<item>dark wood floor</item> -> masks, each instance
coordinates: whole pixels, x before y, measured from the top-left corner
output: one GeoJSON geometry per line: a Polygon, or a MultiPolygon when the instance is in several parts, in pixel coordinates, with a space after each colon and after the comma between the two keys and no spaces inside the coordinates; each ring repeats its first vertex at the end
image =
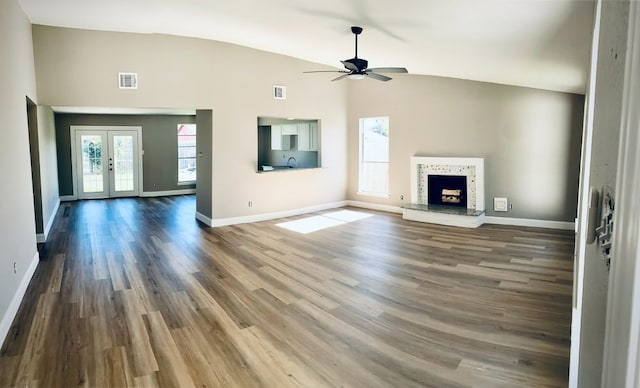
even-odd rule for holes
{"type": "Polygon", "coordinates": [[[535,387],[567,385],[571,310],[573,232],[487,225],[474,230],[407,222],[397,215],[372,212],[374,217],[304,235],[274,226],[281,220],[212,229],[200,226],[194,219],[195,198],[184,196],[153,199],[96,200],[63,204],[41,261],[0,355],[0,386],[36,386],[59,387],[83,386],[243,387],[332,386],[535,387]]]}

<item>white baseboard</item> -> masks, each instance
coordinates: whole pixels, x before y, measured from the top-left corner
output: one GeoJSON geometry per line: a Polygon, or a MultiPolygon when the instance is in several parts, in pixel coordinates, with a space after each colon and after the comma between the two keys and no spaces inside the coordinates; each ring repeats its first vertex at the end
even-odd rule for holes
{"type": "Polygon", "coordinates": [[[199,221],[210,227],[213,226],[213,220],[210,218],[198,212],[195,213],[195,218],[199,221]]]}
{"type": "Polygon", "coordinates": [[[307,213],[347,206],[347,201],[339,201],[336,202],[318,205],[302,208],[282,211],[278,212],[268,213],[246,216],[226,218],[216,219],[211,219],[211,227],[218,227],[238,224],[264,221],[286,217],[294,216],[307,213]]]}
{"type": "Polygon", "coordinates": [[[403,210],[402,208],[398,206],[379,204],[367,202],[350,200],[346,200],[347,206],[359,207],[363,208],[382,211],[402,214],[403,210]]]}
{"type": "Polygon", "coordinates": [[[0,322],[0,346],[3,344],[9,332],[12,323],[19,309],[20,305],[39,262],[39,254],[36,252],[23,278],[20,282],[9,305],[0,322]]]}
{"type": "Polygon", "coordinates": [[[567,230],[575,230],[575,223],[573,222],[554,221],[530,219],[487,216],[484,223],[491,224],[519,226],[545,228],[567,230]]]}
{"type": "MultiPolygon", "coordinates": [[[[144,191],[139,194],[139,197],[157,197],[164,196],[181,195],[196,194],[196,188],[191,188],[189,189],[185,189],[162,191],[150,191],[144,192],[144,191]]],[[[60,196],[60,201],[64,202],[67,201],[74,201],[78,199],[76,195],[69,195],[65,196],[60,196]]]]}
{"type": "Polygon", "coordinates": [[[156,191],[144,192],[140,193],[139,197],[156,197],[165,196],[182,195],[193,194],[197,193],[195,188],[190,188],[192,189],[184,189],[164,191],[156,191]]]}
{"type": "Polygon", "coordinates": [[[47,239],[54,221],[60,206],[60,199],[59,199],[56,204],[52,213],[47,224],[44,229],[44,233],[38,234],[36,236],[37,243],[42,243],[46,242],[47,239]]]}

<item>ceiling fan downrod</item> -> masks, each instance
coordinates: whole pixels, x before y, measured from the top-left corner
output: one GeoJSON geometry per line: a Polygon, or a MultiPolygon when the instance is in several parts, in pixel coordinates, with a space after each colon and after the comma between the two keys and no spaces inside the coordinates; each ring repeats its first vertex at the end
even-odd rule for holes
{"type": "Polygon", "coordinates": [[[355,36],[355,56],[354,58],[358,59],[358,35],[363,31],[362,27],[354,26],[352,26],[351,29],[352,32],[355,36]]]}

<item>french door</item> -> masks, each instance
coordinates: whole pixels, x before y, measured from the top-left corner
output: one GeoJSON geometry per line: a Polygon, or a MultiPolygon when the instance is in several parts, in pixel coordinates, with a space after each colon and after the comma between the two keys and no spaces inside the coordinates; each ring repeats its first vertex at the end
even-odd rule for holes
{"type": "Polygon", "coordinates": [[[79,130],[75,128],[75,177],[77,184],[78,199],[125,197],[139,195],[139,170],[140,166],[138,145],[139,130],[112,130],[90,129],[79,130]]]}

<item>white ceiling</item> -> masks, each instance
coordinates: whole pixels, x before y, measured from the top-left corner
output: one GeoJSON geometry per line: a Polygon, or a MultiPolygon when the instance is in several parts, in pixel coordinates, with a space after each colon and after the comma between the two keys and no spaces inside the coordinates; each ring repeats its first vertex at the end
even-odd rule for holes
{"type": "MultiPolygon", "coordinates": [[[[33,24],[101,30],[181,35],[229,42],[338,67],[341,60],[353,57],[353,37],[350,31],[352,25],[362,26],[365,30],[359,39],[359,57],[368,59],[370,67],[405,66],[410,73],[444,76],[584,94],[588,68],[594,0],[324,0],[320,2],[287,0],[18,0],[33,24]]],[[[332,77],[328,75],[309,74],[316,77],[332,77]]]]}

